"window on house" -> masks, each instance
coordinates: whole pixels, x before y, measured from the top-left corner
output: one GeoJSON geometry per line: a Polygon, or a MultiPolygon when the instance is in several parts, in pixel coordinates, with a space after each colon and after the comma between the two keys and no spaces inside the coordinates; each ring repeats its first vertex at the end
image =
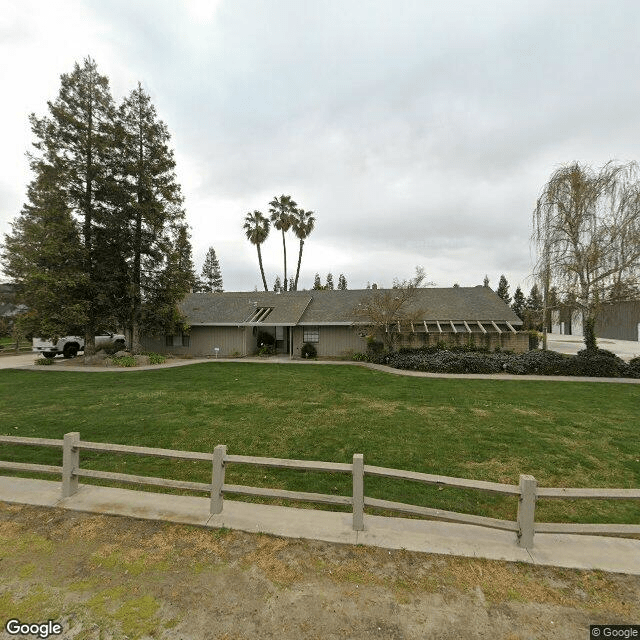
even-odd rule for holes
{"type": "Polygon", "coordinates": [[[190,347],[190,336],[187,334],[179,334],[171,335],[167,334],[166,336],[165,345],[171,347],[190,347]]]}
{"type": "Polygon", "coordinates": [[[303,333],[303,342],[308,343],[319,343],[319,326],[309,326],[304,328],[303,333]]]}

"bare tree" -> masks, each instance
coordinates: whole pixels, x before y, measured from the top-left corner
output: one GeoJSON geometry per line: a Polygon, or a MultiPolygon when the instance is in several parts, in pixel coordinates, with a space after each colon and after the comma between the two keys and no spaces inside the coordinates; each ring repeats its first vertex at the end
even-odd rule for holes
{"type": "Polygon", "coordinates": [[[533,216],[533,239],[538,252],[536,274],[541,283],[546,304],[549,287],[555,286],[559,295],[574,298],[583,316],[583,330],[587,349],[595,348],[595,322],[602,299],[619,299],[637,290],[640,279],[640,200],[639,169],[637,163],[619,164],[610,161],[597,172],[588,166],[575,163],[560,168],[551,177],[538,200],[533,216]]]}
{"type": "Polygon", "coordinates": [[[425,282],[426,276],[423,267],[416,267],[415,277],[401,281],[395,278],[392,289],[371,289],[372,293],[362,300],[355,310],[355,314],[369,327],[371,334],[382,342],[385,350],[392,350],[396,344],[403,326],[407,327],[413,322],[422,321],[423,310],[415,306],[415,300],[418,290],[427,286],[434,286],[434,282],[425,282]]]}

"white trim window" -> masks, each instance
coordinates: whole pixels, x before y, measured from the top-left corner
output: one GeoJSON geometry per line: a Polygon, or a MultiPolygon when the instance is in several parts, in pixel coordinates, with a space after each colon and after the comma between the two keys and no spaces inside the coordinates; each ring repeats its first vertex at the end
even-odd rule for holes
{"type": "Polygon", "coordinates": [[[319,343],[319,326],[305,326],[303,329],[303,343],[319,343]]]}

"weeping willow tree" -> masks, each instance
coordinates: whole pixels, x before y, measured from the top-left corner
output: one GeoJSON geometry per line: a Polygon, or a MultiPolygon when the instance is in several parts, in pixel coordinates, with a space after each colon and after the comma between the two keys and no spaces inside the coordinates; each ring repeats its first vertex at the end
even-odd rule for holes
{"type": "Polygon", "coordinates": [[[544,187],[533,214],[533,238],[537,251],[536,275],[545,294],[545,308],[549,289],[554,286],[561,298],[574,300],[583,317],[583,333],[587,349],[596,349],[595,324],[601,303],[638,297],[640,284],[640,170],[636,162],[625,164],[609,162],[598,171],[576,162],[558,169],[544,187]]]}

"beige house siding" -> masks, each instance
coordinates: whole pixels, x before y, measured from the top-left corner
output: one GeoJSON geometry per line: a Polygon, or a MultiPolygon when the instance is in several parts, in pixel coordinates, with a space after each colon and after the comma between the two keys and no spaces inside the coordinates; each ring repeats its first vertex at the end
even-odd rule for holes
{"type": "MultiPolygon", "coordinates": [[[[205,357],[216,355],[215,347],[219,348],[217,355],[221,357],[228,357],[252,355],[257,351],[254,327],[219,327],[193,326],[190,332],[190,345],[186,347],[166,346],[165,336],[148,337],[143,340],[144,349],[152,352],[169,353],[179,356],[205,357]]],[[[434,345],[440,341],[452,345],[464,345],[472,341],[477,347],[486,347],[493,351],[496,347],[521,353],[528,350],[528,334],[507,332],[482,334],[456,333],[451,332],[433,333],[416,332],[403,334],[398,346],[406,346],[417,347],[425,345],[434,345]]],[[[367,348],[366,338],[359,335],[365,331],[353,326],[320,326],[318,328],[318,342],[313,343],[320,358],[333,357],[343,357],[358,352],[366,352],[367,348]]],[[[291,327],[293,339],[293,358],[300,358],[305,326],[291,327]]],[[[274,327],[260,327],[261,330],[274,334],[274,327]]]]}
{"type": "Polygon", "coordinates": [[[169,353],[180,356],[186,356],[203,357],[216,355],[215,347],[219,348],[217,355],[223,357],[242,355],[250,354],[255,351],[255,339],[252,335],[251,328],[239,327],[212,327],[198,326],[190,328],[190,343],[188,347],[166,346],[165,336],[148,336],[142,340],[144,349],[153,352],[169,353]]]}
{"type": "MultiPolygon", "coordinates": [[[[366,350],[366,340],[358,336],[358,330],[351,326],[319,326],[318,331],[318,342],[313,344],[317,351],[318,357],[337,357],[344,356],[352,352],[362,352],[366,350]]],[[[293,328],[293,353],[294,357],[300,357],[301,349],[303,345],[304,327],[299,326],[293,328]]],[[[306,327],[308,329],[312,327],[306,327]]]]}

